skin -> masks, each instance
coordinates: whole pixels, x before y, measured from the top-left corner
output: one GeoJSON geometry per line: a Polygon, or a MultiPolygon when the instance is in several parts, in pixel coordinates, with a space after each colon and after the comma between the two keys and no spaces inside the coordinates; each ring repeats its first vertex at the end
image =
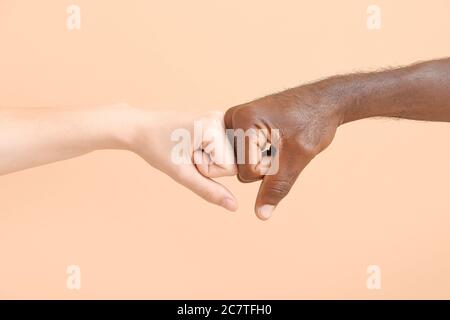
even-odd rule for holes
{"type": "Polygon", "coordinates": [[[190,113],[185,114],[162,112],[154,112],[124,104],[115,105],[86,108],[0,108],[0,175],[38,166],[79,156],[101,149],[112,149],[127,150],[135,153],[144,159],[152,166],[162,171],[206,200],[232,211],[237,209],[237,201],[231,192],[222,185],[210,178],[237,174],[237,170],[234,161],[234,154],[225,134],[223,112],[212,112],[200,114],[190,113]],[[186,152],[189,162],[178,164],[173,162],[171,157],[172,149],[177,142],[171,140],[171,132],[184,127],[193,138],[194,121],[201,124],[203,129],[195,146],[192,138],[186,152]],[[226,157],[233,159],[230,163],[222,160],[226,157]],[[195,155],[204,161],[193,161],[195,155]],[[208,135],[208,132],[216,132],[217,136],[208,135]]]}
{"type": "MultiPolygon", "coordinates": [[[[339,126],[349,122],[372,117],[391,117],[417,120],[450,122],[450,58],[419,63],[406,67],[385,71],[337,76],[270,95],[245,104],[230,108],[225,115],[226,128],[248,130],[249,128],[280,129],[280,139],[277,152],[279,152],[279,171],[274,175],[262,175],[255,164],[238,164],[238,179],[243,182],[262,180],[255,204],[255,212],[260,219],[265,220],[270,218],[275,208],[288,193],[302,171],[312,159],[331,143],[339,126]]],[[[245,145],[246,150],[251,147],[251,142],[245,145]]]]}

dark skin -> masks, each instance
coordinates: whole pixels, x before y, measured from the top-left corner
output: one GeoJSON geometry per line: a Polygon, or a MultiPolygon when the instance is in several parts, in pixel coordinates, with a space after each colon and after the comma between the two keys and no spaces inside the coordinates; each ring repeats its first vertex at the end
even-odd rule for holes
{"type": "Polygon", "coordinates": [[[337,76],[324,80],[294,88],[258,99],[248,103],[231,108],[225,113],[225,124],[228,129],[241,129],[246,130],[250,128],[279,129],[280,139],[278,148],[279,156],[279,171],[274,175],[261,176],[254,164],[238,164],[238,179],[243,182],[262,180],[255,206],[255,212],[260,219],[268,219],[277,205],[289,192],[296,179],[311,160],[331,143],[339,126],[352,121],[373,117],[392,117],[416,120],[450,122],[450,58],[414,64],[406,67],[385,71],[337,76]]]}

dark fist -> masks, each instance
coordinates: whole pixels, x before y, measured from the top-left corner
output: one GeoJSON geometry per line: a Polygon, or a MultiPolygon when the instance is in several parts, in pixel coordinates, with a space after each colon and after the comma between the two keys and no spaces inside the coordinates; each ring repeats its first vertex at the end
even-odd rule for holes
{"type": "MultiPolygon", "coordinates": [[[[279,133],[279,138],[276,150],[272,142],[271,156],[278,152],[279,167],[276,173],[268,175],[262,174],[258,163],[251,163],[247,162],[238,165],[238,179],[243,182],[251,182],[263,179],[258,193],[255,205],[255,212],[259,218],[265,220],[271,217],[273,210],[288,193],[299,175],[308,163],[320,152],[330,144],[342,119],[338,104],[326,90],[322,90],[319,85],[312,84],[275,94],[241,105],[229,109],[225,115],[225,124],[228,129],[241,129],[245,131],[249,129],[266,129],[269,133],[267,139],[270,145],[272,137],[270,133],[277,128],[279,133]]],[[[249,156],[251,143],[245,143],[245,155],[249,156]]]]}

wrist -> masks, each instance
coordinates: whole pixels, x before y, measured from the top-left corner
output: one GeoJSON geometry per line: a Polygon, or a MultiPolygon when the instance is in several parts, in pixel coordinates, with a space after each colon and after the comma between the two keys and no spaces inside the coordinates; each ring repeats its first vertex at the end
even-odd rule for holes
{"type": "Polygon", "coordinates": [[[102,149],[103,148],[110,149],[118,149],[134,151],[140,136],[141,125],[145,111],[141,109],[131,106],[125,103],[120,103],[112,105],[98,108],[95,117],[102,120],[100,125],[103,126],[103,132],[106,132],[102,149]]]}
{"type": "Polygon", "coordinates": [[[306,105],[314,106],[314,109],[320,108],[318,110],[322,117],[327,119],[327,122],[336,124],[338,126],[345,122],[347,110],[351,104],[351,98],[347,92],[347,89],[341,79],[337,77],[334,77],[309,84],[297,88],[296,96],[301,97],[298,103],[299,107],[304,109],[306,103],[306,105]]]}

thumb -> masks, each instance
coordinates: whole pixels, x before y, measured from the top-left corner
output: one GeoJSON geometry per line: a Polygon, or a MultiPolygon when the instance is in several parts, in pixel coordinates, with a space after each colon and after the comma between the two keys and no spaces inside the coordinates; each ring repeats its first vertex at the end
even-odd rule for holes
{"type": "Polygon", "coordinates": [[[286,197],[299,175],[307,164],[310,162],[306,159],[296,160],[287,158],[284,162],[280,160],[280,167],[278,172],[273,175],[266,175],[263,179],[256,199],[255,208],[256,215],[262,220],[266,220],[270,218],[274,210],[281,200],[286,197]]]}
{"type": "Polygon", "coordinates": [[[223,207],[228,210],[232,211],[236,211],[238,207],[237,201],[233,194],[224,186],[217,182],[200,174],[194,166],[190,168],[184,168],[183,172],[180,175],[179,174],[175,180],[186,187],[204,199],[209,202],[223,207]]]}

